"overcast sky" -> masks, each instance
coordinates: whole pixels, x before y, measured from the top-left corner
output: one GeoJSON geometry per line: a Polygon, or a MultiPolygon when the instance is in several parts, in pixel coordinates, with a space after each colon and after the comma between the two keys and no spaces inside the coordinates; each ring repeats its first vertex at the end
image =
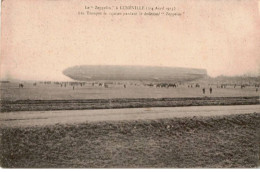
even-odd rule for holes
{"type": "Polygon", "coordinates": [[[66,0],[55,1],[45,0],[5,0],[2,5],[1,64],[1,78],[12,78],[26,80],[64,80],[68,78],[61,73],[65,68],[76,65],[139,65],[205,68],[210,76],[226,75],[259,74],[260,70],[260,6],[257,0],[196,0],[188,2],[184,0],[142,0],[100,1],[88,0],[84,1],[66,0]],[[159,17],[137,16],[122,17],[100,16],[79,16],[76,12],[84,10],[85,5],[101,6],[114,5],[175,6],[177,11],[182,13],[182,17],[159,17]]]}

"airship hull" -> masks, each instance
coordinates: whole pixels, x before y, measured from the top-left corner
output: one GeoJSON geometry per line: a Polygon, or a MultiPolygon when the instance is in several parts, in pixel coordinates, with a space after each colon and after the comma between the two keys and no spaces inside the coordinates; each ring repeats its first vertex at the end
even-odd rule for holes
{"type": "Polygon", "coordinates": [[[68,68],[63,71],[63,74],[75,80],[81,81],[98,80],[128,80],[149,81],[190,81],[202,78],[207,76],[207,71],[204,69],[185,68],[175,67],[161,67],[139,66],[96,66],[85,65],[81,66],[76,66],[68,68]]]}

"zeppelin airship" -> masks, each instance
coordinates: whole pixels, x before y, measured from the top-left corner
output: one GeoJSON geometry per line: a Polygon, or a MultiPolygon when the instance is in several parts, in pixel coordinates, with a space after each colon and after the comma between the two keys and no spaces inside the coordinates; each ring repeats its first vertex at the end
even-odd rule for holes
{"type": "Polygon", "coordinates": [[[204,69],[187,68],[177,67],[161,67],[155,66],[157,67],[147,66],[127,66],[105,65],[83,65],[77,66],[70,67],[64,70],[62,73],[72,79],[79,81],[102,80],[120,80],[153,81],[161,81],[174,82],[191,81],[207,77],[207,71],[204,69]]]}

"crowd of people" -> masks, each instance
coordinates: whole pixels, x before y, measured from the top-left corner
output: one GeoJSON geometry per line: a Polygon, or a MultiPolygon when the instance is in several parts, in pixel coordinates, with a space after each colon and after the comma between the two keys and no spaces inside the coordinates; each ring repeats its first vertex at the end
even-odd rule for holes
{"type": "MultiPolygon", "coordinates": [[[[123,88],[127,88],[127,84],[125,83],[118,82],[112,83],[114,82],[108,83],[110,84],[103,82],[93,82],[89,83],[83,82],[56,82],[47,81],[43,82],[35,82],[34,81],[33,86],[37,86],[38,83],[46,85],[51,84],[59,85],[61,87],[65,87],[69,86],[73,89],[71,90],[75,90],[76,87],[82,87],[88,84],[92,85],[92,87],[98,86],[99,87],[109,88],[109,85],[114,85],[112,84],[118,85],[122,85],[123,88]]],[[[187,85],[189,89],[190,88],[199,88],[202,86],[198,83],[192,83],[194,84],[189,83],[187,84],[179,83],[144,83],[140,85],[151,87],[162,88],[176,88],[180,86],[178,85],[187,85]]],[[[215,87],[218,88],[223,89],[232,87],[233,88],[237,88],[235,87],[240,86],[241,90],[242,89],[252,85],[241,84],[240,85],[236,84],[231,85],[225,84],[215,84],[215,87]]],[[[207,87],[203,86],[202,90],[202,94],[206,94],[206,87],[209,91],[209,95],[213,93],[213,88],[214,84],[208,84],[209,87],[207,87]]],[[[258,92],[258,88],[260,87],[260,84],[256,84],[251,86],[254,87],[255,87],[255,91],[258,92]]],[[[24,84],[23,83],[19,83],[19,88],[24,88],[24,84]]],[[[128,83],[129,85],[133,85],[133,83],[128,83]]],[[[136,82],[134,85],[137,86],[136,82]]]]}

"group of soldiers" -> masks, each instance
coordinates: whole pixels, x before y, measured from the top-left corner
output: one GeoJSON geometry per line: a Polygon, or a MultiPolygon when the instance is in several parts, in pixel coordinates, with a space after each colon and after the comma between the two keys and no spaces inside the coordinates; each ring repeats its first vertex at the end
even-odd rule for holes
{"type": "MultiPolygon", "coordinates": [[[[200,86],[197,82],[195,85],[196,88],[200,88],[200,86]]],[[[193,88],[193,84],[189,84],[188,87],[189,88],[193,88]]]]}
{"type": "MultiPolygon", "coordinates": [[[[85,85],[87,83],[83,82],[52,82],[55,84],[60,85],[60,87],[66,87],[67,85],[72,86],[73,91],[75,88],[75,86],[81,86],[81,87],[85,85]]],[[[178,87],[178,85],[176,84],[171,84],[161,83],[159,84],[145,84],[145,86],[155,86],[157,88],[161,88],[165,87],[166,88],[173,87],[178,87]]],[[[108,88],[108,84],[106,83],[97,83],[98,86],[108,88]]],[[[217,84],[217,88],[226,88],[227,86],[227,84],[222,84],[220,86],[218,85],[217,84]]],[[[206,94],[206,89],[204,86],[202,89],[202,93],[205,94],[206,94]]],[[[260,85],[255,85],[255,91],[258,92],[258,89],[260,85]]],[[[213,90],[213,89],[211,86],[209,89],[209,93],[212,94],[213,90]]],[[[40,84],[51,84],[51,82],[40,82],[40,84]]],[[[25,86],[21,83],[19,83],[19,88],[23,88],[25,86]]],[[[194,86],[198,88],[201,86],[198,83],[194,85],[194,86]]],[[[188,84],[188,88],[192,88],[193,87],[193,84],[188,84]]],[[[241,87],[241,89],[246,87],[246,85],[242,84],[241,87]]],[[[123,83],[123,88],[125,88],[127,87],[126,84],[123,83]]],[[[34,84],[33,82],[33,86],[35,86],[37,85],[36,81],[34,84]]],[[[95,83],[92,83],[92,86],[95,86],[95,83]]],[[[236,88],[236,86],[238,85],[234,84],[234,88],[236,88]]]]}
{"type": "MultiPolygon", "coordinates": [[[[210,93],[211,95],[213,91],[212,87],[211,86],[209,89],[210,93]]],[[[202,90],[203,94],[207,93],[206,92],[206,89],[204,87],[202,90]]],[[[256,92],[258,92],[258,87],[256,87],[256,92]]],[[[219,88],[218,86],[217,88],[219,88]]],[[[223,88],[222,86],[221,88],[223,88]]],[[[224,88],[225,88],[225,87],[224,86],[224,88]]]]}

